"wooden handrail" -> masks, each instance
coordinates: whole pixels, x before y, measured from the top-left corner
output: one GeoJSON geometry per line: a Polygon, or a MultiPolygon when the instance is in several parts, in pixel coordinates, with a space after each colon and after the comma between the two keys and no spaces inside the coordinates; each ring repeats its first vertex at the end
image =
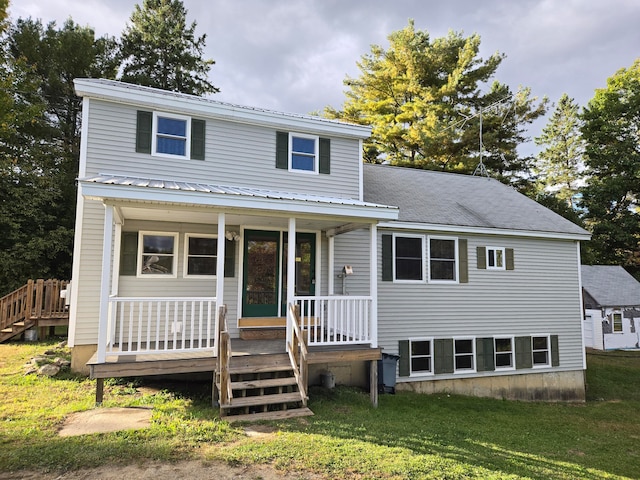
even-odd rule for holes
{"type": "Polygon", "coordinates": [[[308,351],[302,331],[299,325],[300,321],[299,307],[294,304],[290,304],[289,309],[290,318],[287,319],[292,326],[292,337],[288,342],[288,352],[295,378],[302,397],[302,402],[305,407],[307,404],[307,382],[308,370],[307,361],[308,351]]]}
{"type": "Polygon", "coordinates": [[[217,348],[217,375],[219,376],[220,392],[220,405],[227,405],[231,403],[233,396],[231,385],[231,376],[229,372],[229,365],[232,355],[230,335],[228,329],[226,317],[226,305],[221,305],[219,309],[217,348]]]}
{"type": "Polygon", "coordinates": [[[47,280],[39,279],[35,280],[28,280],[27,284],[0,298],[0,329],[4,329],[18,322],[31,321],[36,321],[40,319],[61,319],[68,318],[68,310],[66,306],[65,299],[60,297],[60,292],[68,287],[68,281],[52,279],[47,280]]]}

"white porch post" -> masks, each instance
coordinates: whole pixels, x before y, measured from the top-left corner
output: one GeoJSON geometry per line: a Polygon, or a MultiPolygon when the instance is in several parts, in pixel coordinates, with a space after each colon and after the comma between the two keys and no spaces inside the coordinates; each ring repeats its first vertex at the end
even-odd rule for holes
{"type": "Polygon", "coordinates": [[[370,333],[371,337],[371,347],[377,348],[378,344],[377,299],[377,263],[377,224],[372,222],[370,229],[370,294],[372,298],[371,303],[371,329],[370,333]]]}
{"type": "Polygon", "coordinates": [[[328,237],[328,295],[334,295],[334,288],[335,274],[334,276],[335,268],[335,238],[333,235],[328,237]]]}
{"type": "Polygon", "coordinates": [[[225,241],[226,220],[225,213],[221,212],[218,215],[218,232],[217,253],[216,276],[216,306],[214,314],[216,325],[215,329],[217,342],[217,334],[219,330],[219,307],[223,304],[224,286],[224,279],[225,241]]]}
{"type": "MultiPolygon", "coordinates": [[[[288,318],[289,307],[294,301],[295,291],[295,276],[296,272],[295,265],[296,237],[296,219],[292,217],[293,218],[289,218],[288,235],[287,262],[287,291],[286,314],[288,318]]],[[[288,352],[288,341],[292,334],[290,323],[287,320],[286,325],[287,350],[288,352]]]]}
{"type": "Polygon", "coordinates": [[[102,268],[101,277],[98,338],[97,355],[98,362],[103,363],[106,361],[106,342],[108,337],[109,311],[109,298],[112,255],[113,229],[113,215],[114,209],[112,205],[105,205],[105,210],[103,234],[102,268]]]}

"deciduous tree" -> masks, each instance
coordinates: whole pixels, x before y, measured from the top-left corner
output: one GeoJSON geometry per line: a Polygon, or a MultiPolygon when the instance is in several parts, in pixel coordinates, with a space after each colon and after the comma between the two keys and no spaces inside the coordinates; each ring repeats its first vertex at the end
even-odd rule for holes
{"type": "Polygon", "coordinates": [[[588,182],[582,191],[582,206],[586,209],[585,218],[594,238],[588,245],[594,259],[601,263],[613,263],[625,266],[639,275],[640,269],[640,58],[631,67],[621,69],[608,79],[606,88],[598,89],[583,113],[582,134],[586,143],[585,162],[587,168],[588,182]]]}

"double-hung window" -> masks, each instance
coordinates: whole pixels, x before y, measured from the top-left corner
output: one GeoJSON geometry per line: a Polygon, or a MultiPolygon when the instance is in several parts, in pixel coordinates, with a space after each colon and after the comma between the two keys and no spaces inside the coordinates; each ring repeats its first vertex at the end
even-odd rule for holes
{"type": "Polygon", "coordinates": [[[185,236],[185,261],[184,276],[188,277],[215,276],[217,265],[217,237],[213,235],[197,234],[187,234],[185,236]]]}
{"type": "Polygon", "coordinates": [[[506,369],[513,369],[515,365],[514,362],[513,337],[496,337],[494,340],[495,370],[506,369]]]}
{"type": "Polygon", "coordinates": [[[486,268],[496,270],[505,270],[505,249],[501,247],[486,247],[486,259],[487,263],[486,268]]]}
{"type": "Polygon", "coordinates": [[[458,269],[457,262],[457,239],[444,237],[429,237],[429,280],[432,282],[458,282],[457,273],[458,269]]]}
{"type": "Polygon", "coordinates": [[[394,280],[399,281],[420,282],[424,282],[424,260],[423,256],[424,248],[424,236],[420,235],[394,235],[393,251],[394,265],[394,280]]]}
{"type": "Polygon", "coordinates": [[[429,374],[433,373],[433,348],[431,339],[410,339],[410,353],[411,357],[410,362],[410,374],[413,375],[429,374]]]}
{"type": "Polygon", "coordinates": [[[619,333],[623,332],[622,313],[620,312],[615,312],[612,314],[613,324],[613,332],[615,333],[619,333]]]}
{"type": "Polygon", "coordinates": [[[154,112],[153,115],[153,130],[152,155],[189,158],[190,156],[190,145],[191,121],[190,117],[171,114],[154,112]]]}
{"type": "Polygon", "coordinates": [[[138,256],[140,260],[138,263],[138,275],[148,277],[176,277],[177,265],[177,257],[176,253],[178,244],[178,233],[169,233],[147,232],[139,231],[138,252],[138,256]]]}
{"type": "Polygon", "coordinates": [[[470,338],[463,339],[454,339],[454,373],[473,372],[476,370],[475,363],[474,339],[470,338]]]}
{"type": "Polygon", "coordinates": [[[531,340],[532,344],[532,359],[533,367],[539,367],[550,366],[550,345],[549,336],[532,336],[531,340]]]}
{"type": "Polygon", "coordinates": [[[310,173],[318,173],[318,147],[319,139],[317,136],[294,133],[290,133],[289,138],[290,143],[289,148],[290,155],[289,158],[289,170],[310,173]]]}

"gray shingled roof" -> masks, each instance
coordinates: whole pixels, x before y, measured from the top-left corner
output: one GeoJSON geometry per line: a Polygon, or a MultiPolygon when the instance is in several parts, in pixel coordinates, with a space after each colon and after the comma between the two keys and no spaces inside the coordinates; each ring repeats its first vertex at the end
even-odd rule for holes
{"type": "Polygon", "coordinates": [[[627,306],[640,306],[640,283],[630,274],[620,266],[614,265],[596,265],[592,266],[584,265],[581,268],[583,287],[589,294],[599,305],[604,307],[627,306]]]}
{"type": "Polygon", "coordinates": [[[400,210],[398,221],[416,223],[516,230],[520,231],[564,234],[589,235],[585,230],[509,187],[496,180],[483,177],[438,172],[426,170],[378,165],[364,165],[364,201],[398,206],[400,210]]]}

